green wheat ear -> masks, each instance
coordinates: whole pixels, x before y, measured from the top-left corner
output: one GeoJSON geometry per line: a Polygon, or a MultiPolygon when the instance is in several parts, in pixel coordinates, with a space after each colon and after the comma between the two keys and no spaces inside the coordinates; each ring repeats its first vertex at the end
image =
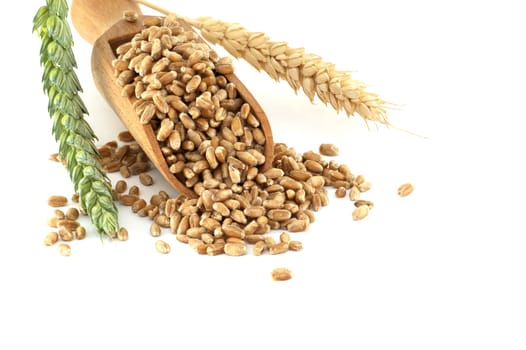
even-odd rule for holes
{"type": "Polygon", "coordinates": [[[42,80],[44,92],[48,97],[48,111],[53,123],[52,132],[59,145],[59,156],[64,161],[75,191],[78,193],[81,207],[86,210],[91,221],[99,233],[109,235],[118,231],[118,210],[113,200],[111,184],[100,163],[100,155],[94,143],[97,139],[92,129],[83,117],[88,114],[86,107],[78,94],[82,89],[75,71],[77,64],[72,50],[73,40],[70,27],[67,21],[68,7],[66,0],[47,0],[46,5],[39,8],[33,20],[33,32],[37,33],[41,39],[40,63],[43,68],[42,80]]]}

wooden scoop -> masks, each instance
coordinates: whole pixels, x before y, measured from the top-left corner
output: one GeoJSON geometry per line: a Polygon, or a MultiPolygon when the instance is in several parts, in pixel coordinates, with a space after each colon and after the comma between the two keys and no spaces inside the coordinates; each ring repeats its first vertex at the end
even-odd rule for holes
{"type": "MultiPolygon", "coordinates": [[[[133,36],[144,28],[143,23],[148,16],[143,16],[137,3],[131,0],[73,0],[71,8],[72,23],[79,34],[93,46],[91,61],[91,65],[94,82],[97,88],[130,132],[154,165],[170,185],[181,193],[189,197],[197,197],[196,193],[182,182],[170,171],[151,126],[141,124],[129,98],[121,97],[121,87],[116,84],[112,60],[116,58],[115,49],[121,44],[131,40],[133,36]],[[135,22],[130,22],[123,19],[124,11],[135,11],[139,16],[135,22]]],[[[265,163],[262,168],[264,170],[270,167],[273,157],[273,140],[271,128],[266,115],[259,104],[248,90],[234,74],[228,74],[224,76],[237,87],[238,92],[242,99],[250,105],[252,113],[259,121],[265,137],[265,163]]],[[[189,24],[180,20],[181,25],[188,30],[193,30],[189,24]]]]}

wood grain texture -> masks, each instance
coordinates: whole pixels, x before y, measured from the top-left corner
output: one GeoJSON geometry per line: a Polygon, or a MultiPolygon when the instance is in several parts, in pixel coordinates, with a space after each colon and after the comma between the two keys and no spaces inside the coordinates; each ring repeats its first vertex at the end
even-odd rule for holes
{"type": "Polygon", "coordinates": [[[142,14],[139,5],[133,1],[129,0],[107,1],[109,0],[73,0],[71,6],[71,16],[73,25],[82,38],[92,44],[107,30],[123,17],[124,12],[130,10],[142,14]]]}

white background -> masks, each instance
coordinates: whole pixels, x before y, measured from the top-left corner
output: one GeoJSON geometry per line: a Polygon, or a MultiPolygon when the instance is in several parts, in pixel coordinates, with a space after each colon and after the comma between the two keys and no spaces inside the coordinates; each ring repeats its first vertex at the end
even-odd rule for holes
{"type": "MultiPolygon", "coordinates": [[[[129,242],[101,241],[86,220],[89,238],[71,243],[73,255],[67,259],[42,243],[52,211],[46,204],[48,195],[73,193],[66,171],[46,158],[57,150],[40,80],[39,38],[31,32],[33,15],[45,1],[10,1],[4,14],[2,61],[2,195],[3,202],[0,249],[0,349],[114,349],[293,348],[364,349],[526,349],[526,233],[524,221],[525,172],[523,166],[526,78],[524,46],[525,20],[519,1],[325,1],[315,2],[271,1],[160,1],[155,3],[189,17],[210,16],[243,24],[249,30],[265,32],[273,38],[322,56],[366,83],[370,90],[401,106],[389,111],[391,124],[423,137],[379,125],[368,128],[359,117],[349,118],[293,92],[286,83],[277,83],[240,61],[235,62],[238,76],[250,89],[269,115],[276,141],[285,142],[301,152],[317,148],[321,142],[332,142],[341,149],[338,161],[348,164],[355,174],[364,174],[374,185],[365,197],[377,203],[367,219],[357,222],[351,221],[352,202],[331,197],[331,204],[320,211],[308,232],[292,235],[304,243],[305,250],[276,256],[212,257],[198,255],[166,231],[162,238],[172,245],[172,254],[158,255],[148,231],[150,221],[132,216],[128,208],[120,208],[120,221],[130,232],[129,242]],[[288,266],[294,273],[294,279],[281,283],[271,281],[270,271],[277,266],[288,266]],[[410,197],[398,198],[396,188],[404,182],[412,182],[416,189],[410,197]]],[[[79,77],[85,92],[81,95],[90,113],[87,119],[102,143],[114,139],[122,126],[92,83],[89,60],[91,47],[74,32],[79,77]]],[[[147,191],[169,190],[155,171],[156,186],[147,191]]]]}

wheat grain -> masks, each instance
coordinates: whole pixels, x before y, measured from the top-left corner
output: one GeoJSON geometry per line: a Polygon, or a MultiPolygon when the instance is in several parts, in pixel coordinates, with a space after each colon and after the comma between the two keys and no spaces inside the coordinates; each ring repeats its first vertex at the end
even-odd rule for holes
{"type": "Polygon", "coordinates": [[[400,185],[397,192],[400,197],[405,197],[409,195],[413,192],[414,188],[412,184],[410,183],[407,183],[400,185]]]}
{"type": "Polygon", "coordinates": [[[303,249],[303,245],[302,242],[295,240],[291,240],[289,243],[289,250],[294,251],[299,251],[303,249]]]}
{"type": "Polygon", "coordinates": [[[54,244],[58,241],[59,237],[58,233],[53,231],[49,233],[45,236],[43,241],[44,245],[49,246],[53,245],[54,244]]]}
{"type": "Polygon", "coordinates": [[[226,255],[233,256],[241,256],[246,254],[247,248],[245,244],[243,243],[226,243],[224,246],[224,252],[226,255]]]}
{"type": "Polygon", "coordinates": [[[132,23],[137,21],[138,17],[139,16],[137,12],[130,10],[128,10],[123,13],[123,18],[127,21],[132,23]]]}
{"type": "Polygon", "coordinates": [[[337,156],[339,153],[339,149],[333,144],[323,143],[325,144],[320,144],[319,148],[320,154],[327,156],[337,156]]]}
{"type": "Polygon", "coordinates": [[[345,197],[346,193],[346,187],[340,186],[339,188],[338,186],[335,192],[335,196],[338,198],[342,198],[345,197]]]}
{"type": "Polygon", "coordinates": [[[162,254],[166,254],[170,253],[171,249],[170,245],[166,242],[162,240],[157,240],[155,243],[155,247],[158,252],[162,254]]]}
{"type": "Polygon", "coordinates": [[[361,200],[356,200],[354,203],[355,207],[359,207],[363,205],[368,206],[370,210],[371,209],[374,207],[374,202],[367,200],[363,200],[359,199],[361,200]]]}
{"type": "Polygon", "coordinates": [[[50,196],[48,199],[48,205],[51,207],[62,207],[66,205],[68,201],[68,200],[65,196],[61,196],[55,195],[54,196],[50,196]]]}
{"type": "MultiPolygon", "coordinates": [[[[253,255],[261,255],[266,249],[270,255],[303,250],[301,241],[292,240],[288,232],[281,232],[278,240],[267,234],[272,230],[286,230],[290,232],[306,231],[315,220],[314,212],[329,204],[326,186],[336,187],[344,183],[346,187],[340,187],[341,196],[345,196],[347,188],[353,188],[360,193],[358,187],[368,183],[363,175],[354,176],[347,165],[324,160],[320,153],[309,151],[302,154],[282,143],[274,143],[274,157],[270,160],[272,167],[260,173],[256,166],[263,154],[242,148],[242,141],[237,141],[233,144],[224,139],[215,138],[208,140],[201,140],[194,150],[185,153],[192,165],[186,175],[201,176],[203,181],[201,190],[197,191],[199,198],[188,198],[182,194],[172,198],[164,191],[153,194],[148,202],[139,197],[139,187],[134,185],[129,188],[128,194],[124,194],[126,188],[124,180],[120,186],[120,192],[115,198],[128,206],[138,215],[152,219],[150,234],[154,237],[160,236],[162,228],[169,228],[176,236],[176,240],[187,244],[199,254],[217,255],[222,254],[237,256],[246,254],[251,244],[253,255]],[[223,174],[229,167],[236,169],[252,169],[239,184],[229,183],[223,174]],[[199,166],[208,162],[205,156],[206,151],[214,153],[221,147],[226,151],[215,169],[199,166]]],[[[103,145],[105,157],[123,159],[131,154],[143,154],[131,144],[127,148],[115,145],[103,145]]],[[[352,217],[356,220],[372,207],[371,202],[360,200],[353,203],[360,208],[352,217]]],[[[64,223],[56,217],[67,217],[63,210],[55,209],[55,227],[64,223]]],[[[226,126],[237,116],[248,115],[240,110],[236,115],[227,117],[226,126]]],[[[169,251],[169,247],[162,243],[156,243],[163,253],[169,251]]],[[[127,239],[120,231],[115,234],[117,239],[127,239]]],[[[173,155],[174,151],[164,148],[163,152],[173,155]]],[[[185,131],[199,136],[197,130],[185,131]]]]}
{"type": "Polygon", "coordinates": [[[292,273],[289,269],[281,267],[279,268],[272,269],[271,276],[274,281],[284,281],[288,280],[292,278],[292,273]]]}
{"type": "Polygon", "coordinates": [[[139,175],[139,179],[142,185],[147,186],[151,186],[154,182],[153,178],[148,174],[146,173],[140,173],[139,175]]]}
{"type": "Polygon", "coordinates": [[[352,219],[356,221],[359,220],[361,220],[366,217],[369,213],[369,206],[367,205],[361,205],[357,207],[356,208],[352,213],[352,219]]]}
{"type": "Polygon", "coordinates": [[[60,255],[65,256],[70,256],[71,254],[71,248],[68,244],[62,243],[57,248],[58,251],[60,255]]]}

